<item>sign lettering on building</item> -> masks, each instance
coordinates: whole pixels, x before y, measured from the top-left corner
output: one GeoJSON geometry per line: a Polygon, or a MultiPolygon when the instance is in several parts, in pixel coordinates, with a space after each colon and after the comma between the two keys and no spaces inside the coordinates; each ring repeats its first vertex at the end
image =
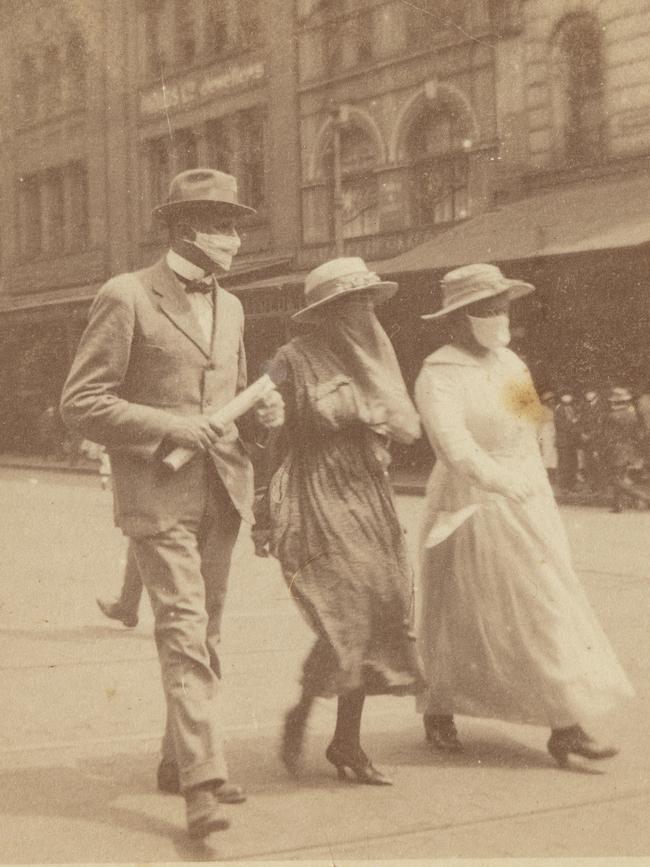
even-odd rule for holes
{"type": "Polygon", "coordinates": [[[224,72],[201,76],[197,75],[152,88],[140,93],[139,110],[142,115],[155,115],[192,106],[229,90],[250,86],[264,78],[265,73],[264,64],[260,61],[244,66],[235,66],[224,72]]]}

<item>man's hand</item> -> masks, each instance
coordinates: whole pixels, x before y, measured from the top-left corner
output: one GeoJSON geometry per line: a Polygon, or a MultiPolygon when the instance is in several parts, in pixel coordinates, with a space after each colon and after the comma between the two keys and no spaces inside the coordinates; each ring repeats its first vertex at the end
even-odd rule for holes
{"type": "Polygon", "coordinates": [[[166,436],[166,443],[172,448],[180,447],[204,451],[215,445],[222,438],[224,431],[220,426],[210,421],[209,416],[198,415],[176,416],[172,429],[166,436]]]}
{"type": "Polygon", "coordinates": [[[255,409],[255,415],[258,422],[267,429],[281,427],[285,420],[284,403],[282,396],[276,389],[268,394],[257,403],[255,409]]]}

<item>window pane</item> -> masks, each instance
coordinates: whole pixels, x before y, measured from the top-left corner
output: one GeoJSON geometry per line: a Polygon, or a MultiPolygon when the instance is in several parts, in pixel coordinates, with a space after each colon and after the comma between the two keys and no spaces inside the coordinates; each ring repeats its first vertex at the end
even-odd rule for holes
{"type": "Polygon", "coordinates": [[[60,108],[62,93],[62,66],[58,48],[55,46],[48,46],[44,55],[44,76],[43,95],[45,114],[56,114],[60,108]]]}
{"type": "Polygon", "coordinates": [[[85,43],[80,35],[76,34],[69,39],[66,54],[66,61],[67,97],[71,104],[81,105],[85,104],[87,90],[86,83],[87,61],[85,43]]]}
{"type": "Polygon", "coordinates": [[[176,62],[180,64],[191,63],[195,59],[196,53],[196,49],[195,18],[192,0],[176,0],[174,8],[175,26],[175,44],[176,62]]]}
{"type": "Polygon", "coordinates": [[[145,52],[147,67],[147,72],[152,75],[156,75],[160,73],[160,68],[162,64],[162,60],[160,48],[160,3],[156,0],[148,0],[145,10],[144,27],[145,52]]]}
{"type": "Polygon", "coordinates": [[[176,130],[173,136],[173,146],[175,167],[175,171],[178,172],[197,167],[197,142],[194,133],[190,130],[176,130]]]}
{"type": "Polygon", "coordinates": [[[209,0],[207,12],[207,41],[206,50],[209,55],[219,56],[226,51],[228,43],[228,30],[227,7],[225,0],[209,0]]]}
{"type": "Polygon", "coordinates": [[[264,116],[258,111],[253,110],[240,113],[240,146],[242,151],[240,185],[242,202],[254,208],[258,209],[263,206],[265,199],[265,169],[264,116]]]}
{"type": "Polygon", "coordinates": [[[20,73],[20,77],[18,85],[18,89],[23,117],[28,120],[33,118],[37,115],[39,98],[39,85],[37,69],[34,60],[30,57],[25,57],[21,62],[20,73]]]}
{"type": "Polygon", "coordinates": [[[65,211],[63,179],[61,170],[52,170],[45,175],[42,193],[44,225],[44,238],[43,249],[53,253],[62,253],[64,248],[64,215],[65,211]]]}
{"type": "Polygon", "coordinates": [[[208,122],[207,127],[207,136],[210,167],[226,172],[232,173],[232,144],[231,133],[228,122],[224,120],[219,119],[208,122]]]}
{"type": "Polygon", "coordinates": [[[150,141],[148,147],[148,164],[149,198],[150,206],[154,207],[164,202],[167,197],[171,171],[171,164],[168,146],[168,137],[150,141]]]}
{"type": "Polygon", "coordinates": [[[443,108],[426,111],[414,125],[408,141],[408,153],[411,166],[411,206],[412,218],[416,224],[427,223],[442,223],[460,220],[468,216],[468,157],[463,148],[464,128],[452,111],[443,108]]]}
{"type": "Polygon", "coordinates": [[[19,234],[21,254],[25,256],[34,255],[40,253],[42,246],[41,210],[39,181],[36,174],[19,180],[19,214],[20,230],[19,234]]]}
{"type": "Polygon", "coordinates": [[[69,247],[74,250],[84,249],[88,246],[89,238],[89,210],[87,169],[83,163],[74,163],[69,167],[68,174],[69,205],[68,216],[69,227],[68,238],[69,247]]]}
{"type": "Polygon", "coordinates": [[[258,0],[238,0],[237,5],[239,21],[240,38],[243,46],[248,47],[253,47],[260,44],[262,35],[261,21],[259,13],[258,0]]]}

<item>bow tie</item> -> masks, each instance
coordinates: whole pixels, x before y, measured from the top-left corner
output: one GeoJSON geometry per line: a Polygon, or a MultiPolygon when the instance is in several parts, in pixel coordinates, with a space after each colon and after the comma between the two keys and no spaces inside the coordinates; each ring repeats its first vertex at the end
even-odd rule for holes
{"type": "Polygon", "coordinates": [[[212,276],[198,280],[189,280],[178,275],[177,274],[179,280],[183,283],[184,287],[186,293],[191,294],[197,292],[204,294],[210,293],[214,287],[212,276]]]}

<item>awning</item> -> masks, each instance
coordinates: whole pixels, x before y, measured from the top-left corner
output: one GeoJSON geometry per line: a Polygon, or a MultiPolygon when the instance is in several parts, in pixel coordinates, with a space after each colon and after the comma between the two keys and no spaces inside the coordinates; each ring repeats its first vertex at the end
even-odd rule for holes
{"type": "Polygon", "coordinates": [[[447,269],[474,262],[502,262],[636,246],[650,241],[650,175],[646,173],[615,180],[591,181],[535,194],[465,221],[406,252],[376,265],[381,274],[394,275],[410,272],[447,269]]]}

